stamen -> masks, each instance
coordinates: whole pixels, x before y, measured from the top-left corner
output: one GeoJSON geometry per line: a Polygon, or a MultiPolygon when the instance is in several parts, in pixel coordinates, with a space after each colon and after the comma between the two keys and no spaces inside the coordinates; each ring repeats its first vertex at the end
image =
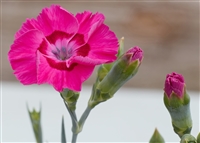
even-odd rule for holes
{"type": "Polygon", "coordinates": [[[62,46],[64,47],[56,47],[55,45],[55,50],[52,50],[52,52],[58,60],[62,60],[63,61],[70,58],[72,54],[72,49],[67,47],[62,46]]]}

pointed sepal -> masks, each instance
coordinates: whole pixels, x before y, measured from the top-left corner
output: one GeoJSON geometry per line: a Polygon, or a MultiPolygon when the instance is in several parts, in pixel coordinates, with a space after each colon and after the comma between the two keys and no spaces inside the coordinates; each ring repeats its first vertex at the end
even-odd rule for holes
{"type": "Polygon", "coordinates": [[[119,47],[117,57],[119,58],[122,54],[123,56],[124,50],[124,37],[122,37],[119,41],[119,47]]]}

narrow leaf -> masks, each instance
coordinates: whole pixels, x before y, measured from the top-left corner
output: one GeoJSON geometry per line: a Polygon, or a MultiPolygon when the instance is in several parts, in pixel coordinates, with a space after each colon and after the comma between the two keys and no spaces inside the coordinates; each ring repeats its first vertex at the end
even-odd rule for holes
{"type": "Polygon", "coordinates": [[[61,134],[61,143],[67,143],[65,133],[64,122],[64,118],[62,116],[62,121],[61,134]]]}

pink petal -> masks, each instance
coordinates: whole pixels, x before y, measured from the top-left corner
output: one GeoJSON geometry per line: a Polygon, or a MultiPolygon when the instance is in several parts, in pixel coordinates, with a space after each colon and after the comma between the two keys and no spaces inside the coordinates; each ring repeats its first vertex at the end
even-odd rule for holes
{"type": "Polygon", "coordinates": [[[76,56],[72,58],[68,61],[67,60],[67,65],[71,65],[75,63],[78,63],[86,66],[90,65],[89,66],[101,65],[100,64],[108,62],[106,61],[108,60],[103,60],[105,61],[97,59],[95,60],[88,57],[78,56],[76,56]]]}
{"type": "Polygon", "coordinates": [[[16,39],[25,33],[30,30],[37,29],[35,25],[37,25],[37,21],[34,19],[27,19],[26,22],[25,21],[18,32],[17,31],[15,35],[15,39],[16,39]]]}
{"type": "Polygon", "coordinates": [[[102,60],[102,64],[105,60],[107,62],[111,62],[117,59],[116,58],[115,54],[116,55],[118,51],[118,40],[114,32],[110,31],[108,26],[102,24],[92,35],[89,40],[88,43],[90,47],[90,50],[88,54],[88,57],[95,60],[98,59],[98,60],[102,60]]]}
{"type": "Polygon", "coordinates": [[[48,83],[54,86],[55,89],[60,92],[65,88],[68,88],[72,90],[79,91],[81,90],[81,86],[84,81],[89,78],[94,69],[94,66],[87,66],[76,64],[70,68],[67,68],[64,61],[60,61],[60,62],[49,59],[40,53],[39,54],[38,73],[38,84],[47,83],[48,83]]]}
{"type": "Polygon", "coordinates": [[[14,73],[17,78],[21,83],[26,84],[30,84],[37,83],[37,50],[45,37],[44,37],[43,33],[37,30],[32,30],[22,35],[17,39],[14,42],[11,46],[11,49],[8,54],[8,57],[12,67],[15,71],[14,73]]]}
{"type": "Polygon", "coordinates": [[[100,13],[92,14],[92,12],[88,11],[86,11],[82,13],[78,13],[76,16],[77,19],[79,23],[80,24],[78,33],[81,34],[85,35],[84,36],[85,41],[88,41],[89,38],[96,29],[103,23],[105,19],[104,15],[100,13]]]}
{"type": "Polygon", "coordinates": [[[180,74],[173,72],[171,74],[167,74],[165,82],[165,86],[164,90],[168,97],[170,97],[172,92],[173,91],[177,96],[182,97],[183,97],[184,91],[185,82],[184,81],[184,77],[180,74]]]}
{"type": "Polygon", "coordinates": [[[67,47],[72,49],[74,52],[79,49],[79,48],[85,44],[84,37],[84,36],[80,34],[76,34],[70,41],[68,45],[67,46],[67,47]]]}
{"type": "Polygon", "coordinates": [[[78,23],[75,17],[70,13],[58,5],[51,5],[50,8],[44,8],[40,14],[37,18],[38,19],[28,19],[22,26],[20,30],[16,33],[15,38],[17,38],[23,34],[24,33],[32,29],[37,29],[43,32],[45,36],[47,36],[51,34],[55,31],[62,31],[66,33],[74,35],[78,30],[78,23]]]}

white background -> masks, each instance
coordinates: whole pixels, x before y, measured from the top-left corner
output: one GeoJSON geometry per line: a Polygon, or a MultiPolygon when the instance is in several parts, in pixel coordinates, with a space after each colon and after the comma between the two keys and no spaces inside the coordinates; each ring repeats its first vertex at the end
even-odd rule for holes
{"type": "MultiPolygon", "coordinates": [[[[169,114],[163,103],[163,91],[161,90],[138,89],[130,88],[121,88],[112,99],[98,105],[92,110],[87,120],[82,132],[78,135],[78,142],[148,142],[152,135],[156,127],[165,139],[166,142],[180,142],[179,138],[173,131],[169,114]]],[[[26,86],[13,82],[2,82],[2,139],[3,142],[35,142],[34,137],[26,106],[27,102],[30,109],[34,108],[39,109],[41,102],[42,110],[42,123],[43,137],[44,141],[53,142],[60,142],[61,126],[61,122],[62,116],[64,116],[67,139],[69,142],[71,139],[71,120],[66,109],[58,92],[53,89],[50,85],[34,85],[26,86]]],[[[199,93],[197,92],[187,91],[191,97],[191,109],[193,124],[192,134],[196,137],[199,131],[199,93]]],[[[82,89],[80,97],[77,104],[77,116],[80,117],[86,106],[91,93],[91,87],[85,85],[82,89]]]]}

